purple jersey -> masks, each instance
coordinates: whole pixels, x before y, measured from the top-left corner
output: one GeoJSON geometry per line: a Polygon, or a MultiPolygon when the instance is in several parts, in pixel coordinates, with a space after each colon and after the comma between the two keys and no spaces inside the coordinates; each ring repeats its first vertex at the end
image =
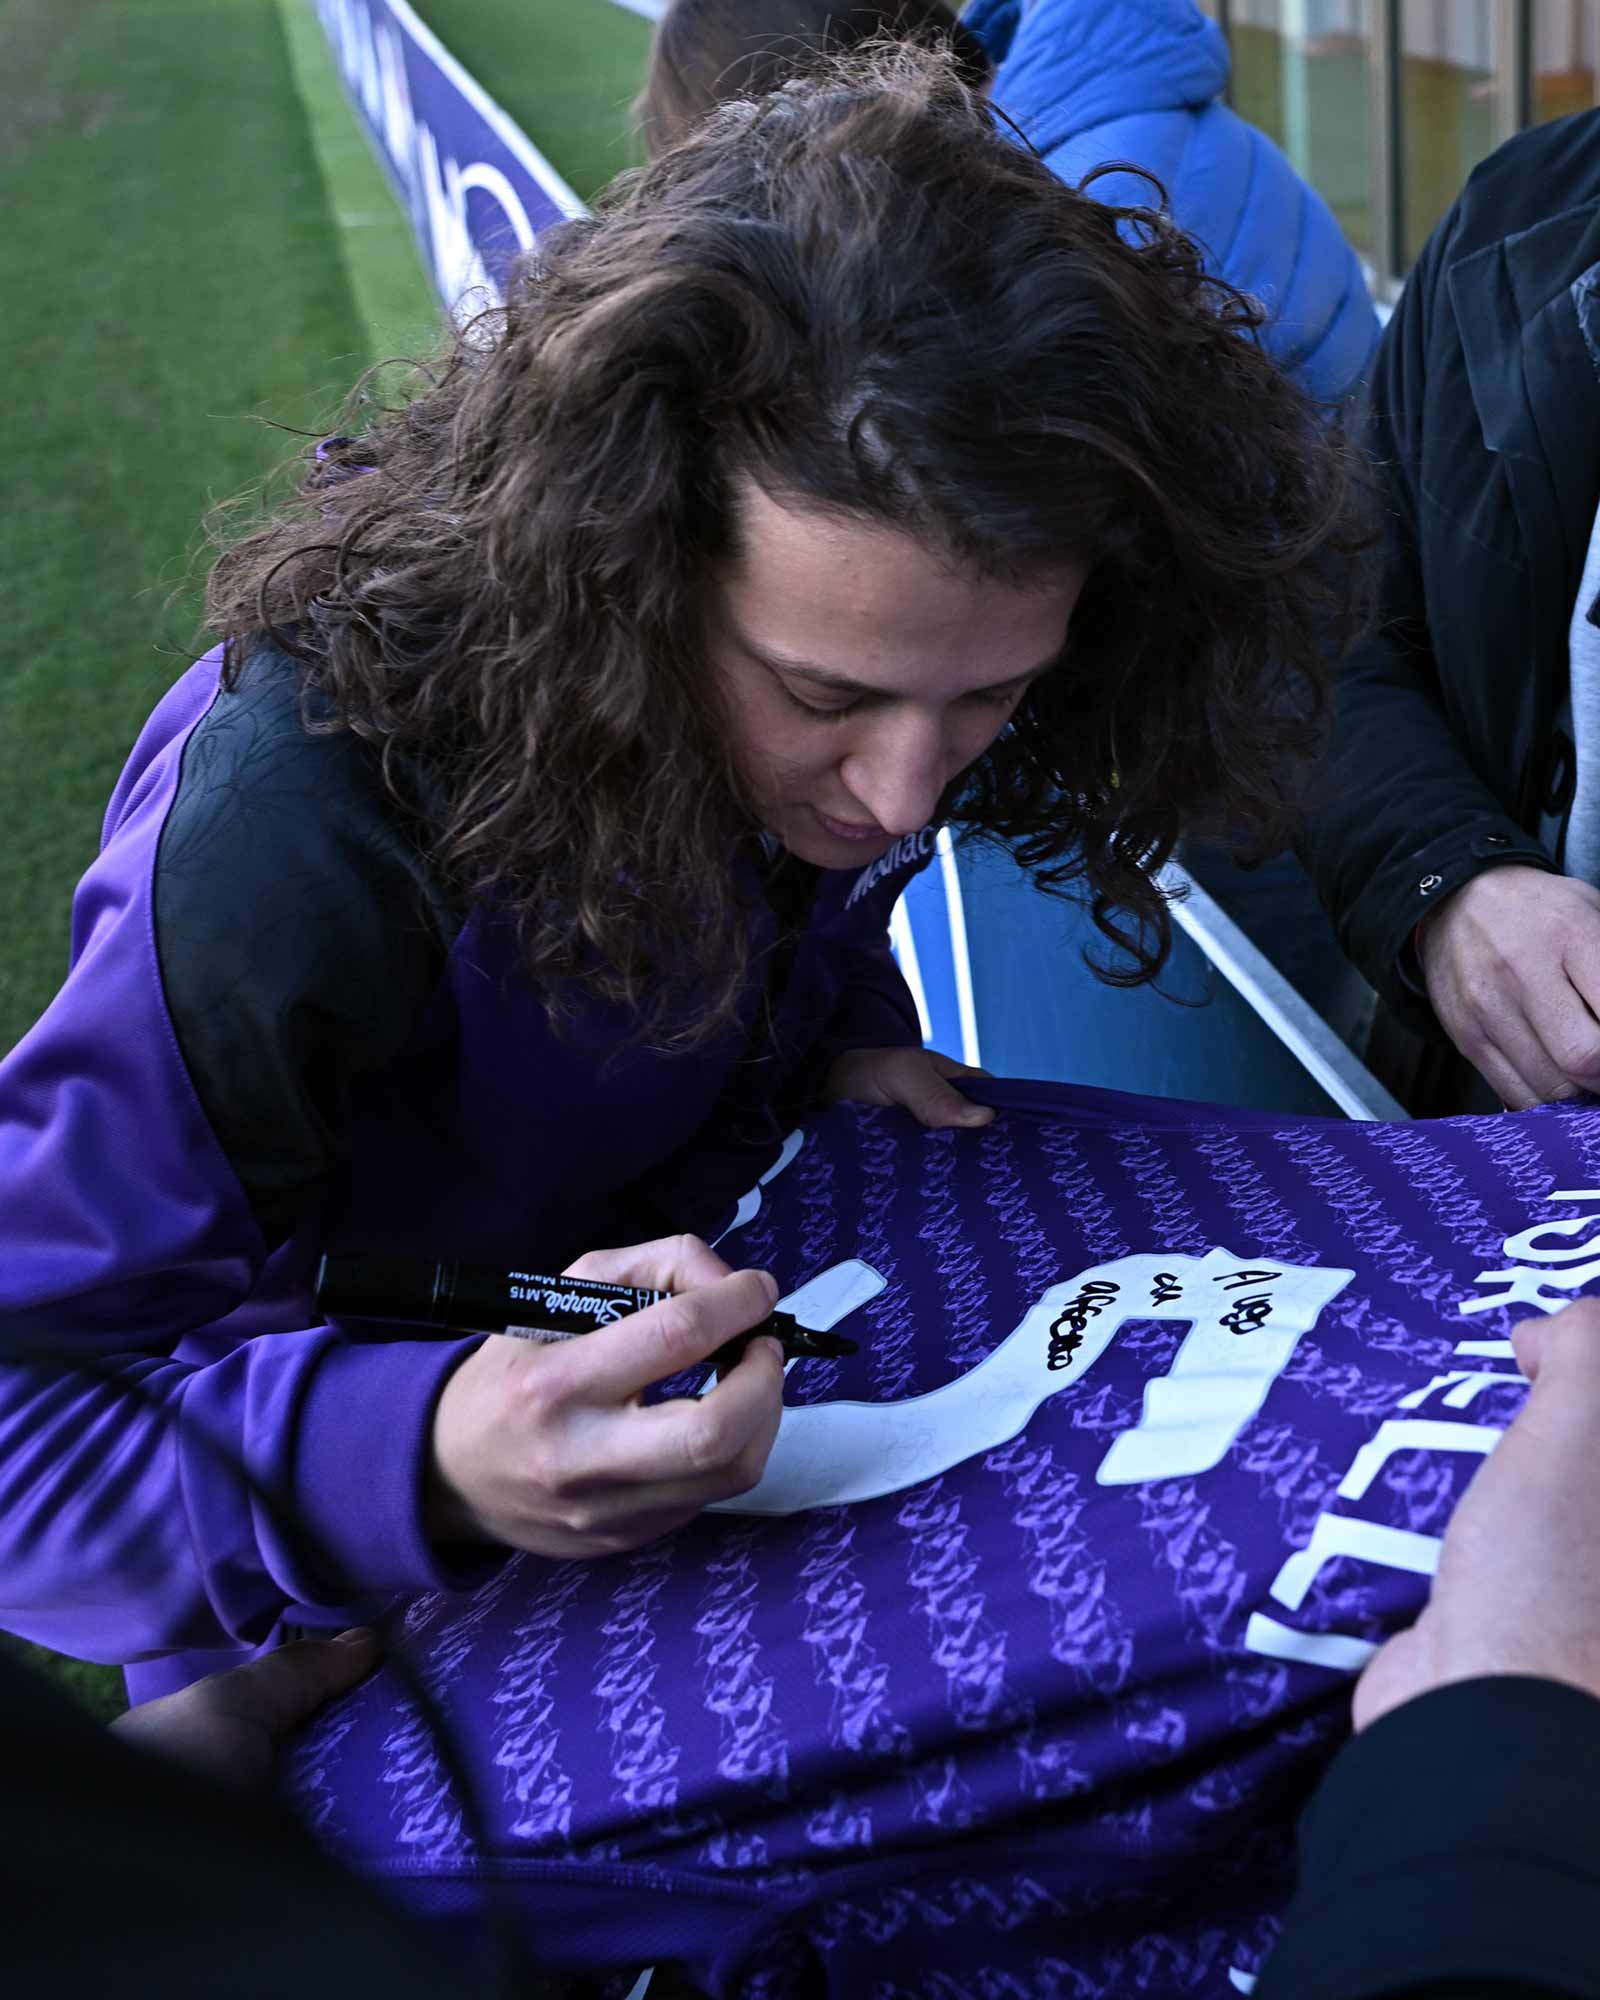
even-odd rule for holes
{"type": "Polygon", "coordinates": [[[293,1759],[296,1801],[336,1849],[461,1943],[481,1928],[484,1869],[498,1873],[541,1963],[617,1977],[668,1958],[716,1995],[1223,1996],[1250,1989],[1288,1889],[1292,1822],[1347,1722],[1350,1675],[1421,1606],[1453,1504],[1523,1398],[1507,1331],[1600,1282],[1600,1117],[1583,1108],[1405,1126],[1296,1121],[1052,1086],[984,1084],[1002,1116],[983,1133],[922,1132],[900,1113],[838,1106],[791,1143],[719,1245],[731,1261],[769,1266],[801,1320],[852,1335],[858,1355],[792,1369],[780,1437],[759,1487],[648,1549],[596,1563],[512,1560],[472,1596],[420,1598],[406,1620],[432,1686],[465,1750],[488,1821],[489,1853],[474,1845],[428,1734],[386,1673],[316,1724],[293,1759]]]}

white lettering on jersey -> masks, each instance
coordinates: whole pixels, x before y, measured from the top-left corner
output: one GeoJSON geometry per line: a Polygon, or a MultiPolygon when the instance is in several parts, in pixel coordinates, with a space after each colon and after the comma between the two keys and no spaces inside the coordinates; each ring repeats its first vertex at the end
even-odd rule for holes
{"type": "Polygon", "coordinates": [[[924,1482],[1017,1436],[1044,1399],[1082,1382],[1125,1322],[1155,1319],[1187,1320],[1192,1328],[1166,1374],[1147,1384],[1141,1422],[1113,1442],[1098,1470],[1099,1483],[1113,1485],[1190,1476],[1213,1468],[1261,1405],[1301,1337],[1355,1273],[1241,1258],[1218,1247],[1202,1258],[1166,1253],[1133,1255],[1093,1268],[1047,1290],[1000,1345],[973,1369],[925,1395],[884,1403],[839,1401],[785,1409],[772,1453],[759,1485],[718,1508],[736,1513],[783,1514],[877,1498],[924,1482]]]}
{"type": "Polygon", "coordinates": [[[930,823],[915,833],[902,836],[883,854],[861,871],[851,889],[845,903],[847,911],[889,875],[925,862],[934,849],[937,833],[936,827],[930,823]]]}
{"type": "MultiPolygon", "coordinates": [[[[1504,1255],[1517,1261],[1505,1269],[1480,1272],[1473,1283],[1498,1288],[1487,1295],[1461,1301],[1459,1311],[1464,1317],[1503,1306],[1524,1305],[1549,1315],[1571,1302],[1571,1295],[1600,1280],[1600,1216],[1590,1216],[1542,1221],[1504,1240],[1504,1255]],[[1577,1236],[1585,1239],[1577,1244],[1566,1240],[1577,1236]]],[[[1600,1203],[1600,1190],[1553,1190],[1545,1199],[1551,1202],[1600,1203]]],[[[1456,1351],[1484,1353],[1491,1350],[1462,1346],[1456,1351]]]]}

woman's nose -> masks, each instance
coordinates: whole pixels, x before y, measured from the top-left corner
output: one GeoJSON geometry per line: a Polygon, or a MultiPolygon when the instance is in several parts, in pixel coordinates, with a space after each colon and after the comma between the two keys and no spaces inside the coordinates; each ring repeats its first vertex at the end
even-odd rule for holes
{"type": "Polygon", "coordinates": [[[898,719],[893,727],[883,727],[844,760],[841,772],[846,788],[879,827],[896,836],[917,831],[931,819],[948,778],[942,733],[936,723],[898,719]]]}

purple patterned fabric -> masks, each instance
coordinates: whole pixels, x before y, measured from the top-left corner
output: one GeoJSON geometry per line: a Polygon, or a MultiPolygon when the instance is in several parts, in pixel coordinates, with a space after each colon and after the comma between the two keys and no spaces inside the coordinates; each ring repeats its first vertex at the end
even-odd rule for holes
{"type": "Polygon", "coordinates": [[[490,1827],[490,1854],[474,1849],[427,1732],[385,1671],[328,1714],[296,1749],[293,1797],[328,1842],[461,1946],[481,1929],[485,1870],[492,1866],[542,1963],[615,1976],[673,1957],[714,1994],[1222,1996],[1249,1989],[1286,1893],[1292,1820],[1345,1726],[1351,1672],[1421,1605],[1452,1505],[1522,1399],[1508,1328],[1600,1283],[1600,1118],[1583,1108],[1401,1127],[1295,1121],[1062,1088],[992,1084],[1003,1117],[982,1134],[923,1133],[900,1114],[844,1105],[821,1117],[720,1246],[735,1261],[768,1264],[799,1305],[861,1340],[857,1357],[795,1369],[774,1460],[756,1493],[633,1555],[588,1565],[516,1559],[474,1595],[417,1599],[406,1624],[473,1774],[490,1827]]]}

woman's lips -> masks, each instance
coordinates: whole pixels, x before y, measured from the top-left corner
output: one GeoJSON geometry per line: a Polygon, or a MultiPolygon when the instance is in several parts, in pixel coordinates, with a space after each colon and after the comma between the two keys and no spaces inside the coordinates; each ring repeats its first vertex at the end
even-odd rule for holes
{"type": "Polygon", "coordinates": [[[863,844],[886,841],[889,837],[886,831],[875,824],[870,824],[863,826],[838,820],[813,806],[813,811],[825,830],[836,838],[863,844]]]}

